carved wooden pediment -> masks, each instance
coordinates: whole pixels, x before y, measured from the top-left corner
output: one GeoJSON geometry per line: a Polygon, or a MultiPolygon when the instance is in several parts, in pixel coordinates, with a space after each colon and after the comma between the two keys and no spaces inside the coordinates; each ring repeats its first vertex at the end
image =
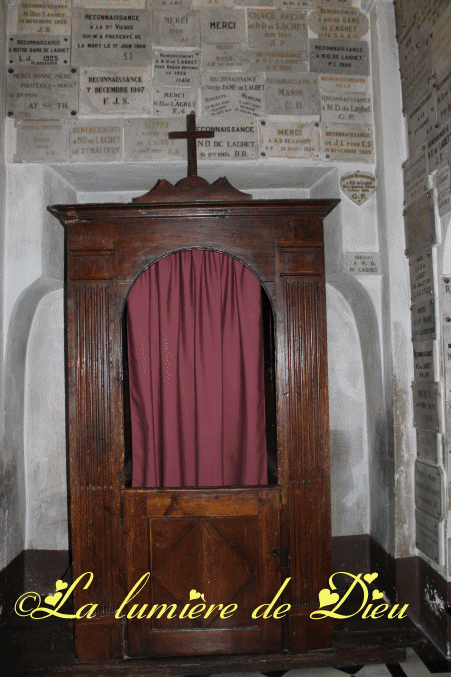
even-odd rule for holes
{"type": "Polygon", "coordinates": [[[233,187],[225,177],[221,177],[211,184],[203,178],[198,176],[189,176],[182,179],[174,185],[164,179],[158,181],[150,191],[143,195],[133,199],[133,202],[143,203],[156,202],[176,202],[235,201],[252,200],[252,196],[233,187]]]}

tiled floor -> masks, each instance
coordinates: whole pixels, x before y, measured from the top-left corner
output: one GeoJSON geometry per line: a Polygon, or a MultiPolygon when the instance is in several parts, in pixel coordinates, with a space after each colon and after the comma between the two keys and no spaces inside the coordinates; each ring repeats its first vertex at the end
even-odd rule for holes
{"type": "MultiPolygon", "coordinates": [[[[262,673],[266,677],[370,677],[428,677],[432,674],[451,674],[451,661],[447,661],[434,649],[430,646],[419,649],[406,648],[407,657],[406,661],[401,663],[381,664],[358,666],[340,669],[330,668],[309,668],[284,671],[235,673],[228,675],[228,677],[261,677],[262,673]]],[[[225,677],[219,674],[208,677],[225,677]]]]}

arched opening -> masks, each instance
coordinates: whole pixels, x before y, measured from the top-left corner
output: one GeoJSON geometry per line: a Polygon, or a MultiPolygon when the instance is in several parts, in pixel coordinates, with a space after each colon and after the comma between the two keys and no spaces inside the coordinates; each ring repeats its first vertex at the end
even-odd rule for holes
{"type": "MultiPolygon", "coordinates": [[[[275,399],[274,321],[269,296],[257,276],[237,259],[226,254],[208,249],[184,249],[166,256],[142,271],[130,289],[122,321],[123,337],[125,477],[125,487],[143,488],[276,485],[278,481],[276,408],[275,399]],[[183,452],[172,451],[176,445],[168,441],[174,431],[160,429],[162,413],[155,414],[155,402],[167,412],[168,403],[161,387],[167,380],[166,372],[171,374],[171,379],[180,380],[179,389],[170,396],[178,399],[173,426],[180,420],[187,421],[187,429],[191,428],[191,421],[179,399],[186,397],[187,382],[192,397],[197,398],[204,384],[194,388],[186,372],[180,377],[178,371],[188,352],[193,351],[191,358],[193,362],[206,360],[203,371],[216,372],[206,377],[208,394],[224,400],[222,429],[230,427],[230,408],[234,410],[232,389],[218,379],[217,361],[199,348],[199,344],[208,343],[208,336],[202,336],[206,323],[216,335],[215,341],[222,341],[222,373],[237,374],[241,367],[246,385],[239,385],[237,397],[242,403],[242,410],[235,421],[232,414],[232,426],[245,426],[246,432],[242,436],[242,451],[235,448],[237,433],[222,438],[224,465],[230,457],[237,464],[253,465],[264,465],[264,471],[256,470],[255,481],[252,469],[244,470],[233,476],[243,478],[242,482],[231,479],[232,474],[225,472],[223,484],[202,480],[202,473],[193,481],[188,472],[175,480],[162,480],[163,475],[174,477],[164,469],[173,463],[167,455],[180,453],[177,466],[184,466],[183,452]],[[144,425],[158,428],[157,440],[149,441],[153,461],[161,470],[145,471],[146,481],[140,486],[135,465],[142,462],[136,449],[156,436],[148,431],[137,433],[136,393],[152,391],[157,381],[160,392],[150,405],[142,409],[148,419],[144,425]],[[137,373],[136,354],[131,347],[139,336],[139,351],[147,351],[142,370],[152,372],[149,380],[137,390],[136,383],[142,378],[137,373]],[[157,322],[167,328],[162,339],[160,328],[155,332],[151,327],[157,322]],[[159,368],[155,368],[153,353],[160,351],[159,368]],[[209,283],[214,292],[204,292],[209,283]],[[220,304],[211,312],[211,303],[220,304]],[[240,324],[239,332],[231,327],[240,324]],[[208,320],[203,319],[208,307],[208,320]]],[[[195,415],[196,454],[209,453],[197,440],[197,428],[211,424],[201,405],[195,415]]],[[[202,457],[194,462],[202,467],[202,457]]]]}

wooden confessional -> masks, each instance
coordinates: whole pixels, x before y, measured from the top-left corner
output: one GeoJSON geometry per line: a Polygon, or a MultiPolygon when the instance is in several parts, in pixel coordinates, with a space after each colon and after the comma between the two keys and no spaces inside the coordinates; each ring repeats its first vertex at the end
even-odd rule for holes
{"type": "Polygon", "coordinates": [[[332,625],[325,620],[311,620],[308,615],[318,607],[318,593],[327,583],[331,571],[331,544],[326,327],[323,220],[339,200],[255,200],[231,187],[224,178],[211,185],[194,175],[173,186],[165,181],[130,204],[81,204],[48,208],[65,225],[68,416],[71,539],[74,580],[84,572],[93,572],[95,578],[88,589],[75,588],[74,607],[97,602],[96,618],[75,620],[76,654],[83,661],[142,657],[295,652],[331,646],[332,625]],[[278,463],[278,485],[265,487],[176,489],[127,489],[124,472],[123,315],[128,292],[144,268],[174,251],[193,248],[212,249],[237,258],[259,277],[270,299],[274,317],[278,463]],[[209,618],[114,618],[127,593],[147,571],[152,576],[125,610],[125,615],[133,604],[177,604],[181,610],[193,589],[204,594],[207,603],[238,604],[238,610],[227,619],[214,614],[209,618]],[[251,619],[253,609],[271,601],[285,579],[291,577],[282,599],[293,606],[284,619],[251,619]]]}

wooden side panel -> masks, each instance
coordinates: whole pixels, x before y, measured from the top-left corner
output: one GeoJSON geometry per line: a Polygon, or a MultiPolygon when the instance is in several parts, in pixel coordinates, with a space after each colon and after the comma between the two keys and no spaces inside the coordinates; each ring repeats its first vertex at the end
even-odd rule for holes
{"type": "Polygon", "coordinates": [[[112,396],[113,384],[117,387],[118,378],[113,380],[111,365],[114,351],[111,326],[115,323],[111,311],[111,288],[102,277],[104,273],[110,274],[109,254],[106,265],[96,267],[93,276],[92,256],[88,257],[87,266],[80,255],[76,257],[75,280],[68,283],[67,347],[68,357],[69,411],[70,505],[74,580],[86,572],[92,572],[94,577],[90,587],[84,589],[87,578],[74,591],[75,610],[88,603],[97,603],[96,618],[84,622],[76,621],[76,643],[77,657],[82,660],[122,658],[123,629],[121,621],[114,620],[114,614],[124,596],[123,577],[122,528],[120,514],[120,497],[121,479],[117,475],[117,446],[113,433],[112,396]]]}
{"type": "Polygon", "coordinates": [[[332,571],[331,556],[330,491],[325,298],[322,249],[305,249],[285,244],[279,244],[277,285],[279,307],[282,311],[278,328],[279,410],[278,426],[279,434],[279,453],[282,452],[283,514],[283,544],[290,554],[290,568],[292,579],[289,591],[289,601],[293,605],[288,617],[287,648],[292,651],[331,646],[331,628],[328,623],[309,620],[309,615],[318,605],[318,593],[326,584],[332,571]]]}
{"type": "Polygon", "coordinates": [[[124,491],[124,522],[126,537],[126,576],[129,591],[144,575],[145,584],[133,600],[124,613],[129,613],[128,628],[128,656],[145,656],[247,653],[281,650],[281,619],[252,619],[252,613],[257,606],[271,601],[280,587],[280,564],[279,489],[237,489],[174,491],[128,490],[124,491]],[[159,619],[160,605],[174,606],[173,618],[165,611],[159,619]],[[238,606],[230,616],[221,617],[221,611],[231,604],[238,606]],[[198,607],[191,619],[187,615],[195,605],[207,604],[205,609],[198,607]],[[190,598],[190,591],[203,594],[204,598],[190,598]],[[224,605],[215,607],[206,618],[203,614],[212,605],[224,605]],[[158,610],[148,617],[153,605],[158,605],[158,610]],[[179,617],[186,604],[186,613],[179,617]]]}

